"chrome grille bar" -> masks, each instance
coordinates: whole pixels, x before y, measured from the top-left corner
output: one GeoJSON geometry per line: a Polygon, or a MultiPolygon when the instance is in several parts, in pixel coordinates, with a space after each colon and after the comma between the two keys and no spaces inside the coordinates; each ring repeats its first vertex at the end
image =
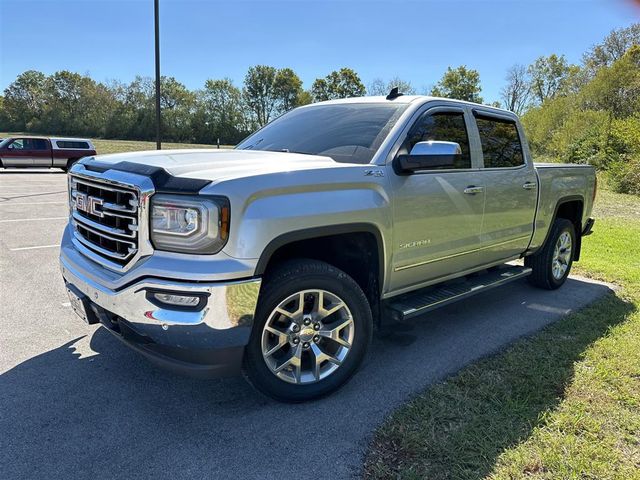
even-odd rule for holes
{"type": "Polygon", "coordinates": [[[105,259],[109,263],[121,268],[128,264],[137,255],[139,248],[139,227],[140,223],[139,192],[135,186],[116,184],[106,178],[103,182],[99,177],[89,178],[71,173],[69,184],[70,189],[71,221],[75,240],[85,248],[89,250],[88,255],[93,258],[97,256],[105,259]]]}
{"type": "MultiPolygon", "coordinates": [[[[123,229],[111,227],[94,221],[81,215],[75,210],[72,215],[75,224],[79,224],[87,227],[88,229],[95,230],[97,234],[103,235],[107,237],[110,235],[127,237],[128,238],[135,238],[136,236],[134,231],[127,231],[123,229]]],[[[116,237],[114,240],[118,240],[116,237]]]]}
{"type": "Polygon", "coordinates": [[[78,241],[86,247],[87,247],[92,251],[94,251],[106,257],[122,261],[128,257],[128,254],[118,254],[111,251],[98,246],[91,242],[87,240],[81,235],[75,235],[74,239],[78,241]]]}

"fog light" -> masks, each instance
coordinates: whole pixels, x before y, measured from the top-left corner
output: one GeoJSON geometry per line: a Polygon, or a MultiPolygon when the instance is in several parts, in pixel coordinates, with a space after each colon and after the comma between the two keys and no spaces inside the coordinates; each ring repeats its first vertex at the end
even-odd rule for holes
{"type": "Polygon", "coordinates": [[[152,296],[158,301],[165,304],[181,307],[196,307],[200,302],[202,297],[196,296],[181,295],[169,293],[165,293],[155,292],[152,296]]]}

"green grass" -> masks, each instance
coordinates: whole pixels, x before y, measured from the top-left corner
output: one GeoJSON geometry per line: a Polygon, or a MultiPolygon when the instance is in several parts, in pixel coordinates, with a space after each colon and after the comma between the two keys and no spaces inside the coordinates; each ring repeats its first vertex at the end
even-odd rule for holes
{"type": "Polygon", "coordinates": [[[364,468],[364,477],[371,479],[405,478],[410,479],[640,479],[640,294],[640,198],[600,190],[594,214],[598,218],[594,234],[584,240],[582,260],[575,265],[577,273],[617,283],[621,288],[592,305],[566,317],[533,336],[519,341],[504,352],[475,363],[418,396],[391,416],[377,431],[370,445],[364,468]]]}
{"type": "MultiPolygon", "coordinates": [[[[116,153],[125,152],[147,150],[156,150],[156,142],[119,140],[93,139],[98,154],[116,153]]],[[[186,149],[209,148],[216,148],[215,145],[196,144],[184,143],[168,143],[162,142],[162,148],[166,150],[186,148],[186,149]]],[[[221,146],[221,148],[232,148],[229,146],[221,146]]]]}
{"type": "MultiPolygon", "coordinates": [[[[98,154],[104,154],[136,151],[151,150],[155,150],[156,146],[156,142],[150,141],[116,140],[112,139],[91,139],[95,146],[98,154]]],[[[217,148],[213,145],[184,143],[168,143],[162,142],[162,149],[174,149],[185,148],[189,149],[202,148],[217,148]]],[[[0,132],[0,138],[4,138],[23,134],[14,132],[0,132]]],[[[225,145],[220,148],[231,148],[231,146],[225,145]]],[[[42,136],[57,136],[52,134],[46,134],[42,136]]],[[[24,134],[25,135],[34,135],[32,134],[24,134]]]]}

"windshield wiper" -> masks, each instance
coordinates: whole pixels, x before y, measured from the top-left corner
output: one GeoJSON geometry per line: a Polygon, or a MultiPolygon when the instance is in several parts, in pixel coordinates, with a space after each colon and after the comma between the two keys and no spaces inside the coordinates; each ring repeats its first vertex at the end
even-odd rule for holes
{"type": "Polygon", "coordinates": [[[280,148],[282,149],[274,150],[266,150],[269,151],[277,152],[290,153],[306,155],[315,155],[317,154],[307,152],[292,150],[291,150],[287,148],[280,148]]]}
{"type": "Polygon", "coordinates": [[[250,150],[254,148],[257,145],[265,139],[261,138],[252,144],[242,149],[245,150],[250,150]]]}

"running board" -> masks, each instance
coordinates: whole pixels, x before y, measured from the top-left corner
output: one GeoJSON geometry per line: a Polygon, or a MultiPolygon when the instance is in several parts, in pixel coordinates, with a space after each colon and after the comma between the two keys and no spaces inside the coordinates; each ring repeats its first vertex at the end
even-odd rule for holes
{"type": "Polygon", "coordinates": [[[506,265],[488,271],[484,274],[468,277],[464,280],[453,283],[429,287],[395,297],[389,300],[386,305],[387,311],[393,320],[402,322],[411,318],[440,307],[508,283],[525,277],[531,274],[531,268],[519,266],[506,265]]]}

